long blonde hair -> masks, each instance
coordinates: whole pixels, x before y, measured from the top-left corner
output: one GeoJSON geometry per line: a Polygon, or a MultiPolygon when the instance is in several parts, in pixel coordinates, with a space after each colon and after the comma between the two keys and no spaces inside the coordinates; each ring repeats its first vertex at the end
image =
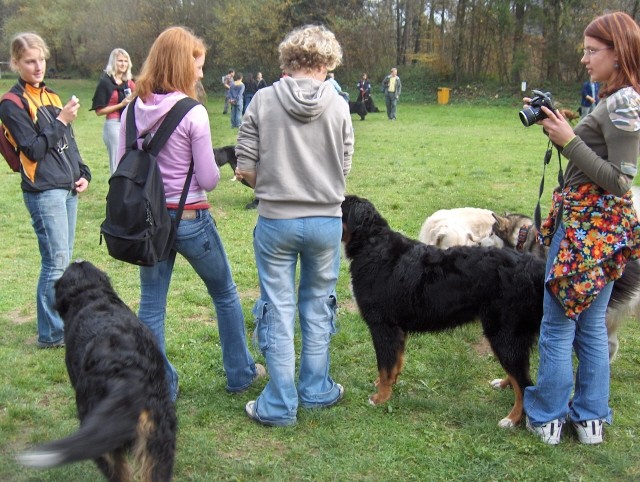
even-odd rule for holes
{"type": "Polygon", "coordinates": [[[126,72],[122,75],[122,81],[132,80],[132,64],[130,56],[127,51],[121,48],[115,48],[111,53],[107,64],[104,71],[108,76],[114,77],[116,72],[116,66],[118,54],[126,57],[128,61],[128,68],[126,72]]]}
{"type": "Polygon", "coordinates": [[[10,45],[11,65],[11,69],[16,72],[16,63],[20,60],[27,50],[32,49],[39,49],[47,60],[50,56],[50,52],[46,43],[38,34],[30,32],[17,33],[12,39],[10,45]]]}
{"type": "Polygon", "coordinates": [[[174,26],[163,31],[154,42],[144,63],[140,74],[137,79],[135,91],[138,96],[144,100],[154,93],[166,93],[179,91],[197,100],[196,89],[196,83],[197,79],[194,64],[194,60],[206,54],[206,47],[204,42],[185,27],[174,26]]]}

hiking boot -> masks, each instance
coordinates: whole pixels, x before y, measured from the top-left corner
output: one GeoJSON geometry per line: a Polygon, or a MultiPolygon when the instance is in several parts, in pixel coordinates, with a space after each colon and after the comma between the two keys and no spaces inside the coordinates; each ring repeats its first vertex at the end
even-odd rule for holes
{"type": "Polygon", "coordinates": [[[598,444],[603,442],[603,433],[604,421],[600,419],[596,419],[579,422],[571,422],[578,436],[579,441],[584,444],[598,444]]]}
{"type": "Polygon", "coordinates": [[[545,444],[554,445],[559,444],[563,422],[558,419],[553,420],[539,426],[532,425],[528,417],[526,419],[526,429],[538,436],[545,444]]]}

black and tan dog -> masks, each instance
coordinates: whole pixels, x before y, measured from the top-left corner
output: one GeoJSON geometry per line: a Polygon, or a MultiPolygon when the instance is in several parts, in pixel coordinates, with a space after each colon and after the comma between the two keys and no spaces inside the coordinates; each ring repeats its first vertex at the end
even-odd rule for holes
{"type": "Polygon", "coordinates": [[[392,387],[402,370],[407,334],[444,331],[478,320],[497,358],[507,374],[507,380],[514,388],[515,402],[511,412],[498,424],[503,427],[512,427],[519,423],[523,414],[522,400],[524,388],[532,384],[529,371],[530,354],[539,332],[542,314],[545,262],[533,256],[499,248],[458,247],[442,250],[408,238],[390,229],[389,225],[368,200],[348,195],[342,205],[343,239],[346,256],[349,260],[354,297],[372,336],[378,367],[377,392],[370,397],[371,404],[382,404],[391,397],[392,387]]]}
{"type": "Polygon", "coordinates": [[[80,428],[70,436],[38,447],[19,456],[19,461],[25,465],[42,468],[51,467],[82,460],[92,459],[110,482],[131,480],[132,471],[127,461],[127,454],[131,453],[135,461],[139,480],[153,482],[170,481],[173,469],[177,423],[175,409],[170,399],[166,381],[162,355],[152,333],[120,299],[112,287],[107,275],[88,262],[76,262],[70,265],[55,285],[56,307],[64,321],[67,371],[75,391],[80,428]]]}

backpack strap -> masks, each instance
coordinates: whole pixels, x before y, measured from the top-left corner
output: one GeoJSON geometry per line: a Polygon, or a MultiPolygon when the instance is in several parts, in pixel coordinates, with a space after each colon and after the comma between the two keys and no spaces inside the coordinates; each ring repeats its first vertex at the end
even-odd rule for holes
{"type": "MultiPolygon", "coordinates": [[[[156,132],[152,137],[148,135],[146,136],[142,146],[144,150],[157,157],[162,148],[187,113],[194,107],[200,103],[189,97],[185,97],[176,103],[170,110],[156,132]]],[[[137,149],[137,131],[135,123],[135,100],[128,105],[134,105],[128,111],[126,123],[126,150],[137,149]]],[[[176,214],[176,230],[180,222],[192,178],[194,167],[194,162],[192,158],[181,196],[176,214]]]]}
{"type": "Polygon", "coordinates": [[[143,149],[155,156],[157,156],[164,145],[180,123],[186,114],[194,107],[200,103],[189,97],[185,97],[176,103],[171,109],[149,142],[147,137],[143,144],[143,149]]]}
{"type": "Polygon", "coordinates": [[[137,97],[134,97],[130,103],[127,112],[125,135],[126,136],[125,140],[126,152],[128,152],[133,149],[137,149],[137,131],[135,119],[135,105],[137,97]]]}
{"type": "Polygon", "coordinates": [[[0,97],[0,102],[7,100],[12,102],[18,106],[20,108],[24,110],[25,109],[24,104],[21,98],[16,94],[12,92],[7,92],[0,97]]]}

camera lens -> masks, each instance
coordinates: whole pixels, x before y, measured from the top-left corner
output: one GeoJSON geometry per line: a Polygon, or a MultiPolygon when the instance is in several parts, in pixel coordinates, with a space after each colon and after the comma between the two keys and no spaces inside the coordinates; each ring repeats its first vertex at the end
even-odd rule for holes
{"type": "Polygon", "coordinates": [[[539,116],[541,112],[540,108],[533,108],[528,106],[519,112],[519,116],[522,123],[526,128],[536,123],[540,118],[539,116]]]}

